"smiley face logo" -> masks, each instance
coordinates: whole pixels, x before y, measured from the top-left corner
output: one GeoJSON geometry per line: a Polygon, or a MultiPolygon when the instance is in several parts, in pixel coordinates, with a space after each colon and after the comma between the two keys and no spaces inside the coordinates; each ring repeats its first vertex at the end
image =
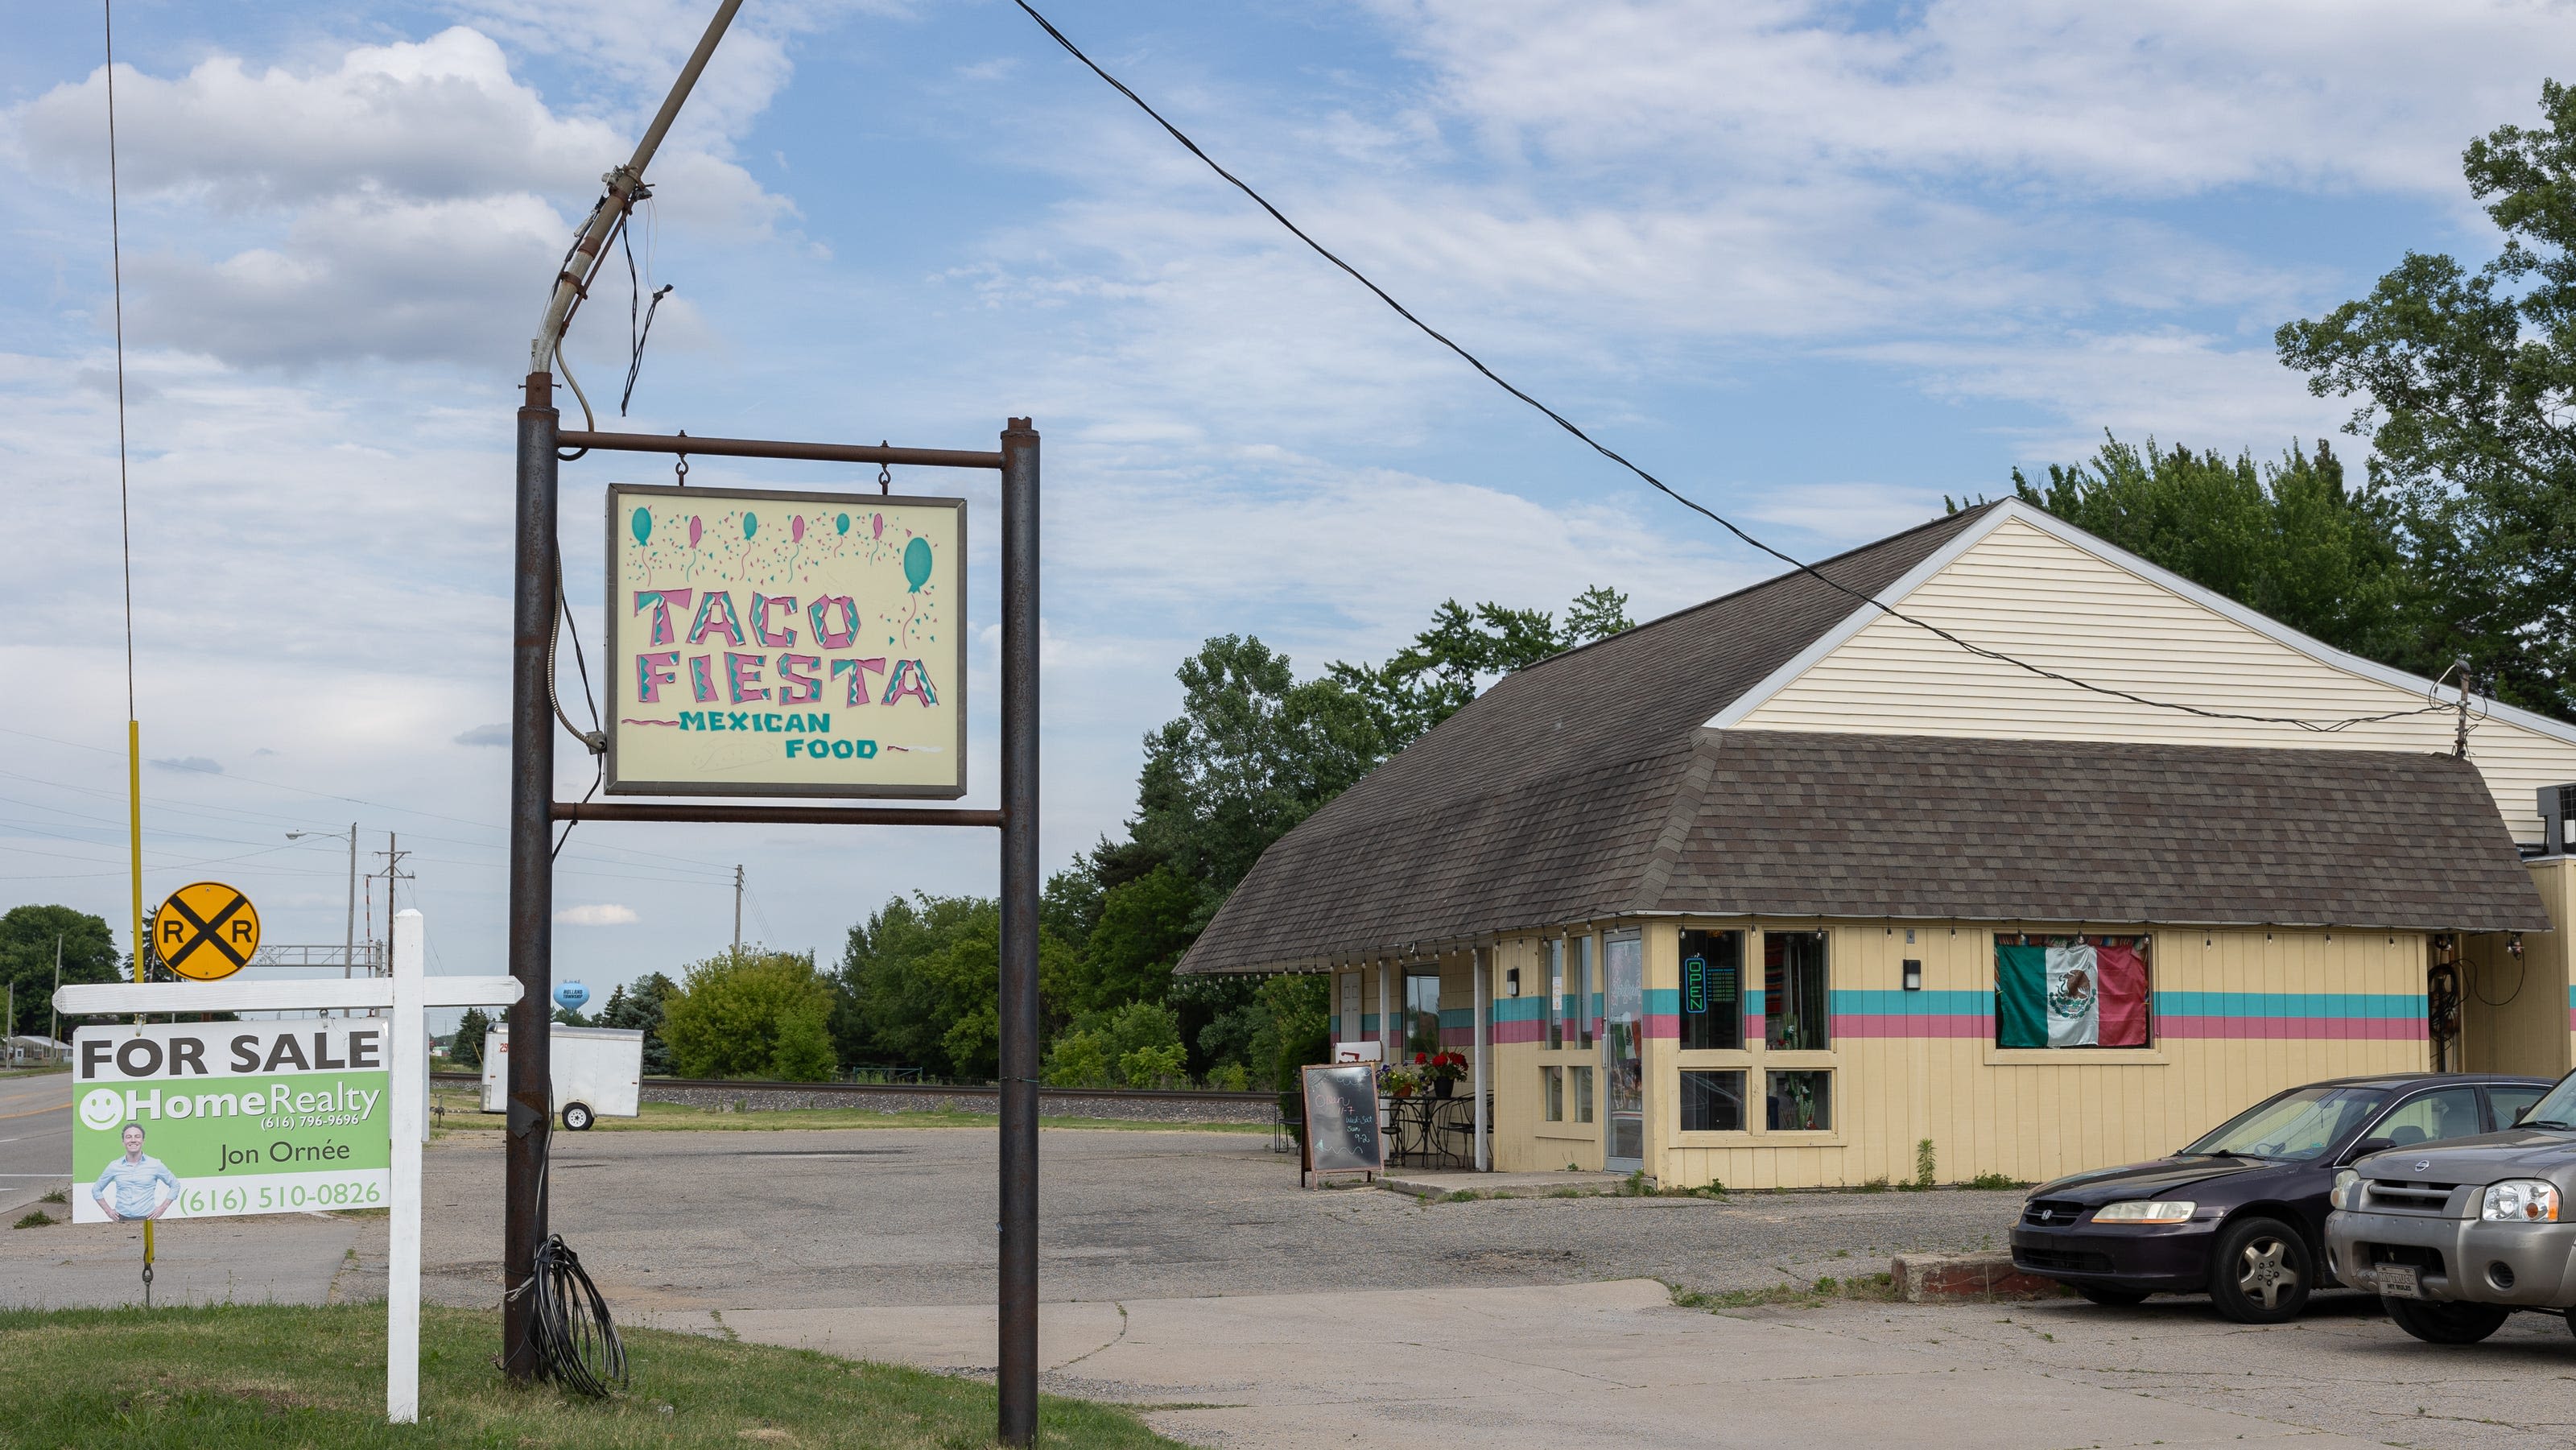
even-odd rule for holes
{"type": "Polygon", "coordinates": [[[122,1095],[110,1088],[100,1087],[92,1090],[81,1098],[78,1111],[82,1122],[91,1129],[106,1130],[118,1126],[125,1116],[125,1105],[122,1095]]]}

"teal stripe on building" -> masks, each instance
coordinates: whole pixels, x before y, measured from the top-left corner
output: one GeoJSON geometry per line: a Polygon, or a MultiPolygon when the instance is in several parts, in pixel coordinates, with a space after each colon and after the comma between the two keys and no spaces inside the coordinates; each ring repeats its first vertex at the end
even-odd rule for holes
{"type": "Polygon", "coordinates": [[[2328,1018],[2376,1020],[2423,1018],[2427,1000],[2419,993],[2273,993],[2190,991],[2159,991],[2154,994],[2154,1009],[2159,1016],[2258,1018],[2328,1018]]]}

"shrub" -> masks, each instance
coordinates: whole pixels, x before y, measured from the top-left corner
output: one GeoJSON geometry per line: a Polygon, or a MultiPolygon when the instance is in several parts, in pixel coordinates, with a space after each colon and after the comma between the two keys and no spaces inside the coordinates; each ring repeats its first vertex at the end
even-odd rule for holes
{"type": "Polygon", "coordinates": [[[2002,1173],[1989,1171],[1979,1174],[1967,1181],[1966,1186],[1973,1189],[1990,1190],[2007,1190],[2027,1188],[2029,1184],[2002,1173]]]}
{"type": "Polygon", "coordinates": [[[830,1080],[837,1066],[829,1032],[833,996],[830,986],[815,970],[810,956],[781,953],[735,956],[729,953],[689,967],[682,986],[664,1002],[664,1035],[679,1074],[695,1078],[770,1078],[789,1081],[830,1080]]]}
{"type": "Polygon", "coordinates": [[[1911,1187],[1918,1189],[1928,1189],[1934,1186],[1937,1180],[1937,1159],[1934,1141],[1928,1137],[1917,1141],[1915,1174],[1911,1187]]]}

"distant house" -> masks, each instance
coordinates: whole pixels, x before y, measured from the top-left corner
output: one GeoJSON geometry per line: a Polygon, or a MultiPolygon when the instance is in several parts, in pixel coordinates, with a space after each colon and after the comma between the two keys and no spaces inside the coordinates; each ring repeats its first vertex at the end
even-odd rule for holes
{"type": "Polygon", "coordinates": [[[1491,1093],[1490,1164],[1503,1169],[1613,1168],[1680,1185],[1800,1186],[1911,1178],[1925,1138],[1946,1181],[1992,1171],[2028,1180],[2165,1152],[2275,1089],[2340,1074],[2433,1068],[2558,1073],[2569,1068],[2576,993],[2562,926],[2576,916],[2576,868],[2535,802],[2576,779],[2576,728],[2503,706],[2472,705],[2467,759],[2454,759],[2455,694],[2324,646],[2018,501],[1943,517],[1817,566],[1679,612],[1511,675],[1272,846],[1182,960],[1182,972],[1331,972],[1334,1039],[1396,1056],[1446,1047],[1482,1058],[1491,1093]]]}
{"type": "Polygon", "coordinates": [[[70,1044],[36,1035],[15,1035],[0,1039],[0,1064],[11,1068],[67,1063],[71,1055],[70,1044]]]}

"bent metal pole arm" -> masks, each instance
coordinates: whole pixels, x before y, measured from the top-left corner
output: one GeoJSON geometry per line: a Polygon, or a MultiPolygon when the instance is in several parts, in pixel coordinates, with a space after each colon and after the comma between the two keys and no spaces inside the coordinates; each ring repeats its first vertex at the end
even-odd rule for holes
{"type": "Polygon", "coordinates": [[[590,217],[569,263],[554,281],[549,303],[532,345],[529,372],[550,372],[553,350],[569,321],[571,311],[600,264],[610,234],[632,204],[648,166],[741,5],[741,0],[723,0],[654,118],[643,133],[630,160],[606,176],[607,194],[590,217]]]}

